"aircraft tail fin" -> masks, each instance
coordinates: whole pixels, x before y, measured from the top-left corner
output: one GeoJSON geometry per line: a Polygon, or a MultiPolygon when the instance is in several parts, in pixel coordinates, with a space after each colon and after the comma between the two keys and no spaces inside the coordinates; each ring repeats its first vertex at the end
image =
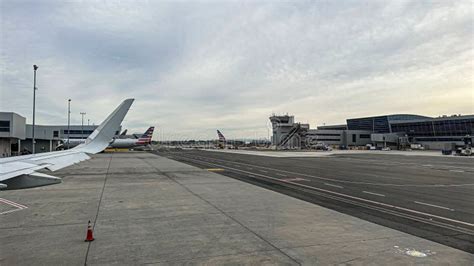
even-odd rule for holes
{"type": "Polygon", "coordinates": [[[151,142],[155,126],[154,128],[154,126],[150,126],[145,133],[139,138],[137,143],[140,144],[150,144],[151,142]]]}
{"type": "Polygon", "coordinates": [[[225,142],[226,140],[223,134],[218,130],[217,131],[218,137],[220,142],[225,142]]]}

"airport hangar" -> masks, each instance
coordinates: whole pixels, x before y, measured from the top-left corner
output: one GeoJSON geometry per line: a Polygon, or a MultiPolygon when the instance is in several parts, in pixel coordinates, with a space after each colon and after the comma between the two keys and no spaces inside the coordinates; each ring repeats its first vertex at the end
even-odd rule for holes
{"type": "Polygon", "coordinates": [[[436,118],[411,114],[394,114],[388,115],[346,119],[346,124],[337,125],[319,126],[315,129],[310,129],[309,124],[296,123],[293,116],[285,115],[273,115],[269,118],[273,127],[272,145],[278,148],[289,149],[303,149],[310,148],[317,143],[322,143],[335,147],[344,147],[349,148],[365,146],[371,144],[379,148],[385,146],[398,149],[408,147],[412,144],[420,144],[426,149],[438,150],[445,149],[452,149],[464,145],[468,142],[472,143],[474,130],[474,115],[463,115],[441,116],[436,118]]]}
{"type": "MultiPolygon", "coordinates": [[[[0,157],[6,157],[32,152],[32,124],[26,124],[26,118],[14,112],[0,112],[0,157]]],[[[99,126],[95,125],[70,125],[68,130],[68,125],[35,125],[35,152],[37,153],[53,151],[61,144],[63,139],[67,139],[69,134],[70,139],[79,139],[86,138],[99,126]]],[[[120,127],[116,134],[117,136],[121,130],[120,127]]]]}

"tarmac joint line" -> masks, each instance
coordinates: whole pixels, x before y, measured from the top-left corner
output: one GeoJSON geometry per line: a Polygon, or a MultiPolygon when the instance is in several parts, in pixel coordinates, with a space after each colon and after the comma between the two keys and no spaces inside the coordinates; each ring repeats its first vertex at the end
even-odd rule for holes
{"type": "MultiPolygon", "coordinates": [[[[263,241],[271,247],[285,256],[298,265],[302,264],[281,249],[276,246],[270,242],[262,236],[245,225],[232,216],[227,213],[209,201],[205,199],[199,195],[195,193],[186,186],[185,185],[180,183],[166,173],[161,172],[161,171],[152,165],[151,166],[158,172],[169,178],[169,179],[185,189],[186,190],[193,195],[214,208],[222,214],[241,226],[245,229],[250,232],[263,241]]],[[[149,163],[145,161],[146,163],[150,165],[149,163]]]]}
{"type": "MultiPolygon", "coordinates": [[[[107,182],[107,178],[109,173],[110,168],[113,157],[113,153],[108,153],[111,154],[107,169],[105,176],[104,181],[101,192],[97,209],[96,215],[94,221],[93,220],[92,230],[95,230],[95,226],[96,226],[102,201],[105,188],[107,182]]],[[[84,264],[86,266],[87,264],[88,255],[89,253],[92,242],[88,242],[88,245],[85,257],[84,264]]]]}
{"type": "MultiPolygon", "coordinates": [[[[297,183],[290,181],[286,181],[268,176],[260,174],[250,172],[234,168],[228,166],[224,166],[216,163],[212,163],[206,162],[206,164],[222,167],[231,170],[244,173],[248,175],[252,175],[262,177],[266,179],[283,182],[294,185],[304,188],[328,193],[339,196],[346,197],[352,199],[359,200],[366,203],[371,203],[377,205],[382,208],[386,208],[393,209],[399,211],[405,211],[414,215],[421,215],[430,217],[430,221],[434,218],[459,224],[466,225],[470,227],[474,227],[474,224],[467,222],[449,218],[441,216],[423,212],[407,208],[384,203],[371,200],[341,193],[320,188],[308,186],[303,184],[297,183]]],[[[419,221],[428,222],[427,220],[419,217],[417,217],[419,221]]],[[[192,159],[185,156],[181,156],[192,161],[198,161],[192,159]]],[[[457,226],[454,227],[457,228],[457,226]]]]}

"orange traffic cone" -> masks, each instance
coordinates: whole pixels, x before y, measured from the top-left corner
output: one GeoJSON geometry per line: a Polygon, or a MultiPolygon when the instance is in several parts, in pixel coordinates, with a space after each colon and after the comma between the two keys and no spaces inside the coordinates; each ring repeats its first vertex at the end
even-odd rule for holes
{"type": "Polygon", "coordinates": [[[88,242],[93,241],[94,239],[93,235],[93,231],[92,229],[90,220],[89,219],[88,224],[87,233],[85,241],[88,242]]]}

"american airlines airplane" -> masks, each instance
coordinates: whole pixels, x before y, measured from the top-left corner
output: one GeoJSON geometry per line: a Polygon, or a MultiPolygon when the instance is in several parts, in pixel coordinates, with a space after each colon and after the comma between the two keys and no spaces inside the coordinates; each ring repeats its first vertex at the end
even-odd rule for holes
{"type": "MultiPolygon", "coordinates": [[[[139,139],[133,138],[125,138],[127,139],[116,138],[112,139],[108,147],[109,148],[134,148],[142,146],[146,146],[150,145],[154,129],[154,126],[150,126],[147,130],[139,139]]],[[[69,148],[74,147],[81,144],[86,141],[83,139],[69,139],[69,148]]],[[[68,147],[68,140],[64,139],[62,144],[57,147],[57,149],[62,149],[68,147]]]]}
{"type": "Polygon", "coordinates": [[[95,154],[100,152],[106,148],[125,117],[134,99],[127,99],[120,104],[94,131],[85,141],[85,143],[79,145],[75,148],[63,151],[58,151],[4,158],[0,158],[0,189],[12,190],[13,189],[21,189],[56,184],[62,182],[60,178],[36,171],[44,169],[55,171],[82,161],[90,159],[89,154],[95,154]]]}
{"type": "Polygon", "coordinates": [[[218,139],[218,148],[223,149],[225,148],[226,144],[226,140],[223,134],[218,130],[217,129],[218,139]]]}
{"type": "Polygon", "coordinates": [[[136,139],[129,138],[127,139],[114,139],[110,145],[108,146],[111,148],[132,148],[142,146],[146,146],[151,144],[152,137],[155,126],[150,126],[147,130],[140,138],[136,139]]]}

